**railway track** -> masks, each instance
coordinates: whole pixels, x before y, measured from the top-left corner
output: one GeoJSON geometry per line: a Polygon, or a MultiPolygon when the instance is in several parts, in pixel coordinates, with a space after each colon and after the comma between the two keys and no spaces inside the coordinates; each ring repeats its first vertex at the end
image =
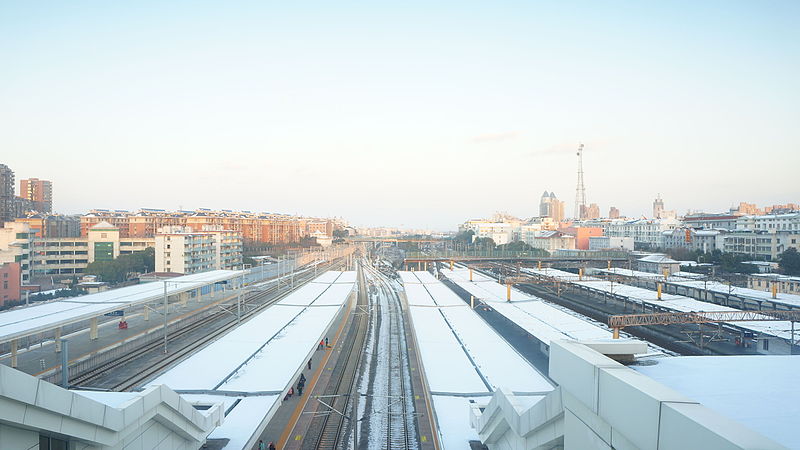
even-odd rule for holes
{"type": "MultiPolygon", "coordinates": [[[[378,303],[381,313],[381,327],[386,327],[386,331],[381,335],[389,338],[384,342],[378,341],[376,345],[378,349],[377,354],[381,355],[385,353],[388,357],[383,363],[389,367],[382,375],[387,376],[388,394],[385,404],[385,415],[372,406],[373,414],[377,413],[384,418],[384,430],[369,428],[370,435],[384,431],[384,439],[374,439],[380,442],[383,449],[419,449],[418,435],[411,383],[406,338],[401,303],[396,291],[386,279],[378,271],[370,270],[382,294],[378,303]]],[[[376,367],[376,377],[380,373],[376,367]]],[[[381,397],[373,397],[374,400],[381,397]]]]}
{"type": "Polygon", "coordinates": [[[352,420],[359,416],[352,400],[356,396],[355,387],[360,366],[369,323],[368,314],[362,312],[368,305],[368,300],[365,289],[365,279],[363,270],[359,267],[358,276],[359,293],[356,307],[352,314],[349,330],[343,343],[341,352],[333,369],[330,380],[319,400],[325,408],[311,422],[302,445],[302,449],[317,449],[330,450],[342,448],[350,448],[345,443],[349,431],[353,429],[352,420]]]}
{"type": "MultiPolygon", "coordinates": [[[[170,336],[172,343],[177,342],[180,338],[188,336],[197,330],[206,329],[226,318],[231,319],[209,332],[159,359],[153,364],[133,375],[111,385],[107,390],[118,391],[125,391],[132,390],[170,366],[201,348],[239,325],[225,309],[219,311],[175,331],[170,336]]],[[[160,352],[163,347],[163,341],[157,340],[133,350],[122,357],[101,365],[77,376],[71,378],[70,383],[74,386],[87,387],[97,380],[116,370],[141,358],[152,357],[160,352]]],[[[252,303],[267,298],[269,299],[250,310],[246,310],[241,313],[243,321],[259,313],[293,291],[287,287],[278,284],[242,300],[244,303],[252,303]]],[[[315,278],[315,272],[307,271],[295,279],[295,286],[299,286],[315,278]]],[[[342,266],[344,262],[332,262],[325,270],[334,270],[342,266]]]]}

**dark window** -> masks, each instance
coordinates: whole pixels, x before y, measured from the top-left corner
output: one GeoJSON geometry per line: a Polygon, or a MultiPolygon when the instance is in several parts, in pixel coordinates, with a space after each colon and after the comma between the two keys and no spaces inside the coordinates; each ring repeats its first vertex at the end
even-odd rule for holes
{"type": "Polygon", "coordinates": [[[39,443],[39,450],[68,450],[68,442],[64,440],[41,435],[40,434],[39,443]]]}
{"type": "Polygon", "coordinates": [[[768,351],[769,349],[769,340],[767,339],[763,339],[763,350],[768,351]]]}

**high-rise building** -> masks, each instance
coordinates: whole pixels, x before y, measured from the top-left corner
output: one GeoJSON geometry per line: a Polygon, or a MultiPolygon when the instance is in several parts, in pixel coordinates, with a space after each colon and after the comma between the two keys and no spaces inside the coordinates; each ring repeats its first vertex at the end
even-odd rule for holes
{"type": "Polygon", "coordinates": [[[542,196],[540,202],[539,217],[548,217],[552,218],[554,222],[560,222],[564,220],[564,202],[557,199],[554,193],[545,191],[542,196]]]}
{"type": "Polygon", "coordinates": [[[0,227],[2,227],[2,222],[13,220],[15,213],[14,175],[14,172],[7,166],[3,164],[0,164],[0,227]]]}
{"type": "Polygon", "coordinates": [[[586,214],[585,219],[598,219],[600,216],[600,211],[599,206],[595,203],[591,203],[586,209],[586,214]]]}
{"type": "Polygon", "coordinates": [[[44,213],[48,213],[52,212],[52,183],[47,180],[41,180],[37,178],[20,179],[20,191],[19,196],[33,202],[33,209],[38,212],[44,213]]]}
{"type": "Polygon", "coordinates": [[[653,219],[661,219],[664,211],[664,203],[659,193],[657,197],[654,201],[653,204],[653,219]]]}
{"type": "Polygon", "coordinates": [[[619,209],[613,206],[610,207],[610,208],[608,217],[612,219],[616,219],[620,217],[620,213],[619,209]]]}

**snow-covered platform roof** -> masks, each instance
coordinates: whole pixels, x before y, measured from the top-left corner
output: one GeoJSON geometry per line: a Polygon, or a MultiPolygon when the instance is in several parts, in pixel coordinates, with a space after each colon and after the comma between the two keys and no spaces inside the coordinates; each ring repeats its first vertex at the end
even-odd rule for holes
{"type": "MultiPolygon", "coordinates": [[[[106,313],[159,299],[164,296],[164,282],[140,284],[77,297],[53,301],[22,308],[18,308],[0,313],[0,343],[89,319],[106,313]]],[[[190,291],[214,283],[223,281],[240,276],[241,271],[223,270],[216,270],[166,279],[167,295],[190,291]]]]}
{"type": "Polygon", "coordinates": [[[431,393],[444,448],[466,448],[469,440],[478,438],[469,421],[470,402],[476,398],[487,396],[500,386],[538,400],[553,389],[551,382],[528,363],[500,336],[490,327],[453,292],[427,272],[400,272],[410,307],[410,313],[422,359],[422,363],[431,393]]]}
{"type": "MultiPolygon", "coordinates": [[[[545,269],[523,269],[524,272],[557,278],[563,281],[583,286],[592,289],[611,293],[627,297],[633,301],[642,302],[665,309],[680,312],[739,311],[738,309],[703,301],[683,296],[670,294],[662,294],[662,300],[657,299],[657,292],[649,289],[641,288],[607,280],[585,276],[582,281],[578,281],[578,275],[568,272],[549,268],[545,269]]],[[[774,321],[762,322],[756,321],[754,322],[737,322],[729,324],[748,330],[790,340],[792,336],[791,332],[792,326],[790,321],[774,321]]],[[[700,281],[691,283],[704,283],[700,281]]]]}
{"type": "Polygon", "coordinates": [[[610,330],[598,323],[577,316],[545,302],[538,298],[512,288],[512,302],[507,301],[507,287],[484,275],[473,272],[473,281],[469,282],[469,269],[456,268],[452,270],[447,269],[441,270],[442,274],[475,297],[488,304],[496,311],[528,332],[544,344],[549,345],[551,340],[571,338],[579,340],[600,339],[612,338],[612,334],[610,330]]]}
{"type": "Polygon", "coordinates": [[[150,382],[149,386],[163,384],[182,393],[189,400],[225,402],[227,414],[224,424],[213,432],[210,437],[231,439],[225,449],[242,449],[273,413],[280,399],[325,333],[355,287],[355,272],[330,272],[322,274],[311,282],[299,288],[281,300],[150,382]]]}

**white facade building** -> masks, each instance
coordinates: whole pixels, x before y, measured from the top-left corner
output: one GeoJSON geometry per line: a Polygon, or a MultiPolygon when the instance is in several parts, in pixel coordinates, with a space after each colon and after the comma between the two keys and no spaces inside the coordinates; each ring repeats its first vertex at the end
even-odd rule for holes
{"type": "Polygon", "coordinates": [[[515,224],[500,222],[491,222],[479,220],[471,220],[464,223],[460,228],[463,230],[471,230],[475,233],[475,238],[491,238],[496,245],[501,245],[506,244],[512,241],[515,228],[515,224]]]}
{"type": "Polygon", "coordinates": [[[546,230],[528,233],[523,237],[522,241],[534,248],[545,250],[552,253],[554,251],[558,249],[575,249],[575,236],[565,234],[558,231],[546,230]]]}
{"type": "Polygon", "coordinates": [[[640,219],[629,221],[611,221],[606,224],[605,229],[605,235],[612,237],[628,237],[632,238],[636,244],[642,244],[656,247],[660,245],[662,233],[665,231],[671,230],[679,226],[680,222],[676,219],[661,219],[657,220],[640,219]]]}
{"type": "Polygon", "coordinates": [[[194,232],[188,227],[164,227],[155,235],[155,272],[172,272],[189,274],[218,269],[235,269],[240,268],[242,261],[242,244],[241,235],[235,231],[217,229],[194,232]]]}
{"type": "Polygon", "coordinates": [[[752,256],[754,259],[764,261],[774,261],[778,259],[779,255],[789,248],[793,248],[800,249],[800,231],[792,232],[767,232],[737,231],[731,233],[718,236],[717,248],[725,252],[737,253],[752,256]]]}
{"type": "Polygon", "coordinates": [[[634,249],[634,242],[633,238],[629,237],[592,236],[591,236],[589,238],[589,250],[600,250],[619,249],[633,251],[634,249]]]}
{"type": "Polygon", "coordinates": [[[0,228],[0,266],[4,263],[11,263],[15,262],[20,264],[21,272],[21,284],[25,285],[29,283],[31,270],[31,254],[30,245],[33,234],[28,224],[13,222],[5,222],[4,226],[0,228]]]}
{"type": "Polygon", "coordinates": [[[685,227],[681,227],[662,232],[662,239],[659,247],[664,249],[677,248],[684,248],[690,250],[698,250],[709,253],[717,248],[718,237],[724,233],[722,230],[697,230],[693,228],[685,227]]]}
{"type": "Polygon", "coordinates": [[[763,231],[776,232],[792,232],[796,234],[800,234],[800,213],[789,213],[785,214],[777,214],[741,216],[737,219],[736,228],[738,230],[763,231]]]}
{"type": "Polygon", "coordinates": [[[672,259],[665,255],[661,254],[655,254],[644,257],[638,260],[638,271],[660,274],[667,272],[671,275],[672,274],[680,271],[680,262],[672,259]]]}

